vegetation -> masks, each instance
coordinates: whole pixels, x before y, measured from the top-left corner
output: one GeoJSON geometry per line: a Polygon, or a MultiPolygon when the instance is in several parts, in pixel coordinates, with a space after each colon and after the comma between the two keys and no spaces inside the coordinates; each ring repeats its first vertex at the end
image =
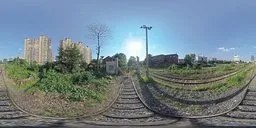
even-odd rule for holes
{"type": "Polygon", "coordinates": [[[19,59],[15,59],[12,61],[8,62],[8,64],[6,66],[7,75],[12,79],[13,79],[15,83],[19,86],[26,83],[27,82],[32,80],[36,80],[38,79],[37,74],[38,76],[39,67],[36,65],[32,63],[33,64],[28,64],[25,60],[19,59]]]}
{"type": "MultiPolygon", "coordinates": [[[[215,67],[210,67],[199,69],[193,69],[189,68],[181,67],[178,65],[172,65],[170,66],[168,71],[170,74],[176,72],[180,74],[183,72],[186,76],[190,76],[187,74],[200,76],[205,78],[205,76],[209,75],[224,74],[228,72],[240,70],[242,68],[244,69],[232,76],[223,80],[205,84],[197,85],[192,85],[188,87],[190,88],[186,88],[186,85],[183,85],[169,82],[155,78],[154,77],[150,78],[143,77],[139,78],[140,82],[148,83],[146,82],[144,81],[150,81],[149,83],[157,83],[166,87],[168,87],[174,89],[182,89],[196,91],[219,91],[223,92],[232,87],[237,87],[239,88],[245,84],[244,82],[251,78],[251,75],[255,73],[254,65],[246,64],[236,64],[233,63],[229,64],[222,64],[218,65],[215,67]],[[177,71],[181,71],[182,72],[179,72],[177,71]]],[[[164,72],[164,69],[152,69],[150,70],[161,72],[159,71],[164,72]]]]}
{"type": "Polygon", "coordinates": [[[99,60],[101,48],[102,46],[102,41],[107,38],[110,37],[110,32],[111,34],[109,27],[107,25],[97,24],[92,24],[88,26],[89,36],[92,39],[96,39],[97,41],[97,68],[99,71],[100,67],[100,60],[99,60]]]}
{"type": "Polygon", "coordinates": [[[153,72],[163,72],[167,73],[171,75],[183,77],[199,78],[199,79],[211,77],[214,77],[226,74],[226,73],[231,72],[237,71],[242,68],[249,64],[236,64],[232,63],[230,64],[219,64],[214,67],[203,67],[199,64],[194,64],[191,68],[190,66],[178,65],[172,64],[174,65],[169,66],[169,68],[167,69],[149,69],[153,72]]]}
{"type": "Polygon", "coordinates": [[[28,64],[25,60],[19,59],[15,59],[6,65],[6,69],[8,76],[14,80],[17,85],[22,85],[23,89],[30,92],[36,93],[36,91],[40,90],[46,93],[54,92],[59,94],[67,98],[71,101],[84,101],[90,99],[101,102],[104,98],[104,95],[112,78],[108,76],[103,72],[95,71],[86,69],[87,64],[83,61],[80,53],[78,49],[74,46],[66,49],[59,48],[59,55],[56,62],[48,62],[45,64],[40,66],[35,63],[28,64]]]}
{"type": "Polygon", "coordinates": [[[136,58],[133,56],[131,56],[128,61],[127,66],[128,64],[128,67],[133,69],[136,68],[136,58]]]}
{"type": "Polygon", "coordinates": [[[118,58],[118,62],[119,68],[123,68],[122,69],[126,68],[127,64],[127,59],[125,54],[123,53],[118,53],[116,54],[112,57],[117,58],[118,58]]]}
{"type": "Polygon", "coordinates": [[[153,78],[144,76],[140,76],[139,74],[139,79],[138,79],[140,83],[146,84],[153,83],[155,82],[153,78]]]}
{"type": "Polygon", "coordinates": [[[192,90],[196,91],[200,91],[213,90],[218,90],[225,91],[232,86],[242,86],[245,79],[248,75],[247,76],[248,72],[246,71],[242,71],[244,72],[239,73],[234,76],[230,77],[226,82],[218,83],[212,86],[203,86],[197,87],[192,90]]]}
{"type": "Polygon", "coordinates": [[[69,73],[76,72],[80,70],[80,68],[79,70],[81,63],[82,65],[82,55],[80,53],[79,49],[75,46],[73,47],[67,47],[64,51],[64,48],[63,50],[61,46],[59,49],[59,56],[57,58],[57,63],[58,61],[56,69],[61,72],[64,73],[68,72],[69,73]]]}
{"type": "Polygon", "coordinates": [[[186,55],[184,59],[186,65],[191,66],[193,65],[193,61],[194,61],[192,57],[193,56],[187,55],[186,55]]]}
{"type": "Polygon", "coordinates": [[[102,78],[95,79],[97,77],[90,72],[87,72],[71,74],[65,74],[59,73],[53,70],[49,70],[48,72],[44,74],[42,79],[35,86],[47,93],[50,92],[57,92],[66,96],[71,100],[76,101],[81,101],[90,98],[94,99],[98,101],[101,101],[103,97],[102,96],[102,92],[106,89],[108,84],[109,84],[109,80],[102,78]]]}

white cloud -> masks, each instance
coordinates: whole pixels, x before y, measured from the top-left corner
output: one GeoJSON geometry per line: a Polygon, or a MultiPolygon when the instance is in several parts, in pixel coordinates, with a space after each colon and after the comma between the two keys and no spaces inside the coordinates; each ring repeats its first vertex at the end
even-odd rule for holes
{"type": "Polygon", "coordinates": [[[232,48],[219,47],[218,50],[225,52],[228,52],[232,50],[234,50],[236,49],[232,47],[232,48]]]}

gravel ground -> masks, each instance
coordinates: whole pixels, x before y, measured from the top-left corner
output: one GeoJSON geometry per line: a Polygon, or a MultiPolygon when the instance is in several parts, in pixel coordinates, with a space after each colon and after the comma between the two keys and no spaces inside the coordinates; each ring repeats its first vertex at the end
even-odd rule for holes
{"type": "Polygon", "coordinates": [[[112,105],[112,107],[105,112],[99,115],[92,117],[91,117],[86,120],[98,121],[95,123],[105,123],[112,124],[114,123],[131,125],[138,124],[143,125],[147,125],[151,122],[155,122],[152,125],[160,123],[160,124],[164,124],[174,122],[178,120],[172,118],[168,119],[155,114],[150,110],[144,106],[137,95],[133,95],[136,94],[134,87],[132,83],[131,78],[127,78],[124,82],[121,90],[122,90],[119,97],[116,102],[112,105]]]}
{"type": "MultiPolygon", "coordinates": [[[[222,113],[231,109],[241,101],[246,90],[245,90],[241,92],[241,93],[234,97],[226,101],[217,103],[200,105],[186,104],[175,101],[169,98],[166,98],[164,97],[160,94],[156,92],[156,91],[152,94],[153,98],[145,98],[145,100],[149,100],[147,102],[149,106],[152,106],[152,104],[156,104],[156,101],[152,101],[152,99],[157,100],[159,105],[156,107],[151,107],[154,109],[159,112],[168,116],[188,117],[191,116],[206,116],[218,114],[222,113]],[[153,102],[154,103],[149,103],[149,102],[153,102]]],[[[148,94],[146,96],[146,93],[144,97],[147,97],[148,94]]],[[[149,91],[152,91],[150,88],[149,91]]],[[[153,92],[148,92],[151,93],[153,92]]]]}

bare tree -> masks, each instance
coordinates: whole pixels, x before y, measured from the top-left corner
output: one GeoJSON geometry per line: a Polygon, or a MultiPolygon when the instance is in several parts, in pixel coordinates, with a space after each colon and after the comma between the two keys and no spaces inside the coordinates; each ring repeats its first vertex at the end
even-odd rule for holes
{"type": "Polygon", "coordinates": [[[101,46],[102,48],[102,43],[105,39],[109,38],[111,33],[110,29],[107,25],[99,24],[92,24],[88,26],[89,38],[96,40],[97,40],[97,54],[96,52],[97,56],[97,68],[99,71],[100,59],[99,61],[101,46]]]}

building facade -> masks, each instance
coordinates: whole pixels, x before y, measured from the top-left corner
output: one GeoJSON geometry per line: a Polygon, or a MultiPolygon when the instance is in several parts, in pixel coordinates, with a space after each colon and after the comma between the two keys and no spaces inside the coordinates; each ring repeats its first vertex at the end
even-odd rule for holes
{"type": "Polygon", "coordinates": [[[92,56],[91,49],[87,46],[85,46],[83,42],[77,42],[77,43],[72,41],[72,39],[68,38],[64,38],[66,39],[60,40],[60,48],[61,46],[64,50],[68,48],[68,47],[72,47],[76,46],[79,50],[82,56],[82,60],[88,64],[92,63],[91,62],[92,56]]]}
{"type": "Polygon", "coordinates": [[[207,57],[198,55],[195,57],[195,62],[199,63],[206,62],[207,62],[207,57]]]}
{"type": "Polygon", "coordinates": [[[51,39],[46,36],[42,35],[37,39],[29,38],[25,38],[24,43],[24,59],[28,61],[29,63],[34,62],[38,63],[39,64],[43,64],[47,62],[52,62],[54,59],[53,50],[52,52],[51,43],[51,39]]]}
{"type": "Polygon", "coordinates": [[[241,61],[240,56],[236,55],[234,57],[234,62],[240,62],[241,61]]]}
{"type": "Polygon", "coordinates": [[[252,54],[251,58],[251,62],[254,62],[255,60],[255,58],[252,54]]]}
{"type": "Polygon", "coordinates": [[[185,63],[185,59],[178,59],[178,64],[184,64],[185,63]]]}
{"type": "Polygon", "coordinates": [[[167,67],[171,65],[172,64],[178,64],[178,55],[176,54],[171,54],[167,55],[162,55],[152,56],[149,61],[149,66],[152,67],[167,67]]]}

